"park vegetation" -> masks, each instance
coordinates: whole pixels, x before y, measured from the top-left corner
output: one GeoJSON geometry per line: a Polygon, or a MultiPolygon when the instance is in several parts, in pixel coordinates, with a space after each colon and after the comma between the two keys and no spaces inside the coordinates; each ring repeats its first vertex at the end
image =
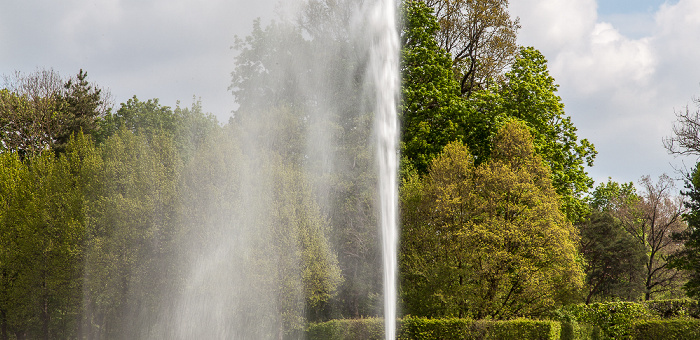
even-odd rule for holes
{"type": "MultiPolygon", "coordinates": [[[[184,268],[197,267],[198,251],[225,237],[224,225],[233,220],[252,226],[239,232],[250,244],[225,255],[222,281],[204,283],[213,286],[235,283],[242,271],[255,284],[244,296],[201,296],[201,300],[237,301],[237,315],[248,313],[273,333],[248,334],[254,338],[297,338],[311,322],[310,339],[352,330],[352,321],[324,321],[381,316],[382,286],[376,194],[375,154],[371,151],[373,114],[367,102],[365,51],[351,49],[353,38],[338,22],[351,26],[352,1],[310,0],[299,18],[263,24],[257,19],[249,36],[235,39],[237,54],[230,87],[239,107],[223,125],[195,99],[189,107],[163,105],[157,100],[134,97],[114,108],[108,90],[89,82],[86,71],[66,79],[50,68],[7,76],[0,92],[0,339],[141,338],[154,313],[170,303],[172,292],[183,289],[184,268]],[[254,178],[261,186],[252,186],[239,178],[254,178]],[[263,306],[273,306],[278,317],[271,317],[263,306]]],[[[604,338],[650,333],[644,327],[687,329],[697,326],[697,302],[682,299],[667,308],[663,300],[700,297],[700,168],[687,172],[684,190],[678,191],[670,177],[642,177],[639,183],[594,183],[585,170],[592,166],[597,151],[587,139],[581,139],[557,92],[558,85],[548,71],[546,57],[534,47],[516,46],[518,20],[509,16],[505,0],[405,0],[401,2],[401,100],[398,111],[401,124],[399,302],[404,319],[400,337],[413,338],[457,328],[483,336],[520,338],[539,328],[551,339],[574,332],[595,332],[604,338]],[[654,323],[667,316],[686,318],[659,326],[654,323]],[[609,325],[610,315],[627,319],[609,325]]],[[[700,112],[684,111],[666,144],[670,152],[700,154],[698,135],[700,112]]],[[[371,320],[358,328],[369,339],[383,331],[371,320]]]]}

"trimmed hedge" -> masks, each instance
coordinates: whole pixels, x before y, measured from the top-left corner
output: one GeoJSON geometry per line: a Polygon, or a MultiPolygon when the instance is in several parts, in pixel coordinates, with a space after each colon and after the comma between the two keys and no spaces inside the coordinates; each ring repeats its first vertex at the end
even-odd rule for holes
{"type": "Polygon", "coordinates": [[[499,321],[491,322],[484,339],[491,340],[507,339],[522,340],[528,339],[537,340],[556,340],[560,339],[561,327],[559,322],[553,321],[532,320],[522,319],[515,319],[517,320],[499,321]]]}
{"type": "Polygon", "coordinates": [[[600,329],[599,336],[594,330],[592,334],[592,338],[609,339],[624,339],[629,338],[633,322],[637,320],[650,318],[652,315],[647,308],[643,304],[631,302],[607,302],[609,303],[578,304],[565,307],[561,310],[566,319],[574,320],[581,324],[587,324],[600,329]]]}
{"type": "Polygon", "coordinates": [[[327,322],[311,324],[307,330],[307,340],[322,340],[326,339],[345,340],[363,339],[372,340],[384,340],[384,321],[380,318],[367,318],[365,319],[348,319],[332,320],[327,322]]]}
{"type": "Polygon", "coordinates": [[[561,340],[596,340],[601,339],[601,333],[600,328],[589,324],[579,323],[574,320],[570,320],[572,321],[561,322],[561,340]]]}
{"type": "MultiPolygon", "coordinates": [[[[555,321],[546,321],[522,319],[503,321],[492,321],[450,318],[443,319],[408,318],[398,321],[397,339],[402,340],[431,340],[435,339],[448,340],[559,340],[561,331],[560,323],[555,321]]],[[[358,319],[356,320],[336,320],[310,325],[307,332],[307,340],[382,340],[384,335],[383,319],[358,319]]]]}
{"type": "Polygon", "coordinates": [[[485,321],[476,321],[469,319],[450,318],[440,319],[435,319],[408,317],[401,320],[398,331],[398,339],[403,340],[417,340],[440,339],[451,340],[474,339],[482,339],[487,330],[485,321]]]}
{"type": "Polygon", "coordinates": [[[678,319],[654,320],[641,320],[634,323],[632,327],[632,339],[639,340],[656,340],[660,339],[671,340],[696,340],[700,339],[700,319],[688,319],[676,318],[678,319]]]}

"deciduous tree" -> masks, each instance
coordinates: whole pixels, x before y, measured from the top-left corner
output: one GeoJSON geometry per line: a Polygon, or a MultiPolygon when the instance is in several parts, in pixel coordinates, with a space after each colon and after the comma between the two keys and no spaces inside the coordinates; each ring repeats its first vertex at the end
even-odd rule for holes
{"type": "Polygon", "coordinates": [[[475,167],[466,147],[458,143],[448,144],[441,155],[433,161],[428,175],[422,183],[409,182],[403,184],[404,235],[402,241],[402,292],[407,313],[419,315],[442,315],[501,318],[539,315],[559,304],[574,298],[582,286],[583,272],[576,259],[576,231],[559,209],[559,200],[552,186],[549,172],[534,151],[532,138],[523,124],[514,122],[504,126],[497,134],[490,161],[475,167]],[[417,208],[415,213],[408,212],[413,208],[417,208]]]}
{"type": "Polygon", "coordinates": [[[459,81],[461,94],[466,97],[470,97],[473,92],[487,88],[490,82],[502,80],[503,72],[514,60],[517,52],[516,38],[519,27],[518,19],[511,19],[508,9],[508,0],[424,0],[426,4],[434,9],[441,29],[434,33],[440,47],[452,56],[452,67],[455,78],[459,81]]]}

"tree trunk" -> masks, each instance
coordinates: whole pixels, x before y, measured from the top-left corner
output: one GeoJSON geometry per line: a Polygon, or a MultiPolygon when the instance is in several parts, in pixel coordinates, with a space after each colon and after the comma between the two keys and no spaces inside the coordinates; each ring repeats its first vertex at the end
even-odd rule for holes
{"type": "Polygon", "coordinates": [[[0,339],[5,340],[9,340],[9,338],[7,330],[7,318],[6,311],[4,310],[0,310],[0,339]]]}

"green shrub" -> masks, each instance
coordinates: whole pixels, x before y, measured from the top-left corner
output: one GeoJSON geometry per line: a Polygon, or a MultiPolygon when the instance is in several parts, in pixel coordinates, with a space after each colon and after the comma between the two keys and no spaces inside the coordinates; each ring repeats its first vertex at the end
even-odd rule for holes
{"type": "MultiPolygon", "coordinates": [[[[502,340],[560,340],[560,322],[521,319],[505,321],[493,321],[450,318],[446,319],[433,319],[408,317],[399,321],[397,327],[397,339],[402,340],[502,340]]],[[[383,319],[360,319],[358,320],[336,320],[310,325],[307,331],[307,340],[382,340],[384,336],[383,319]]]]}
{"type": "Polygon", "coordinates": [[[589,324],[600,329],[600,339],[622,339],[629,338],[631,331],[632,323],[637,320],[644,319],[651,317],[652,315],[643,304],[630,302],[608,302],[606,303],[580,304],[563,307],[562,312],[567,318],[571,318],[579,323],[589,324]]]}
{"type": "Polygon", "coordinates": [[[653,320],[641,320],[633,323],[632,328],[632,339],[639,340],[656,340],[660,339],[671,340],[696,340],[700,339],[700,319],[675,318],[677,319],[653,320]]]}
{"type": "Polygon", "coordinates": [[[332,320],[327,322],[310,324],[307,330],[307,340],[358,340],[362,339],[373,340],[384,340],[384,321],[380,318],[368,318],[366,319],[352,319],[332,320]]]}
{"type": "Polygon", "coordinates": [[[674,299],[672,300],[653,300],[644,302],[644,304],[650,312],[656,316],[663,318],[688,317],[700,318],[700,306],[697,300],[681,299],[674,299]]]}
{"type": "Polygon", "coordinates": [[[600,332],[600,328],[592,325],[583,323],[579,323],[574,320],[569,321],[561,322],[561,340],[597,340],[601,338],[600,332]]]}
{"type": "Polygon", "coordinates": [[[517,320],[499,321],[492,322],[486,333],[485,340],[503,340],[507,339],[520,340],[556,340],[560,339],[560,323],[555,321],[532,320],[522,319],[515,319],[517,320]]]}
{"type": "Polygon", "coordinates": [[[424,340],[437,339],[452,340],[475,339],[483,339],[487,329],[484,321],[474,321],[470,319],[449,318],[441,319],[430,319],[426,318],[406,317],[400,323],[400,327],[398,333],[398,339],[403,340],[424,340]]]}

